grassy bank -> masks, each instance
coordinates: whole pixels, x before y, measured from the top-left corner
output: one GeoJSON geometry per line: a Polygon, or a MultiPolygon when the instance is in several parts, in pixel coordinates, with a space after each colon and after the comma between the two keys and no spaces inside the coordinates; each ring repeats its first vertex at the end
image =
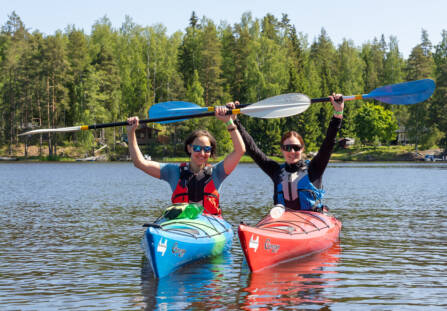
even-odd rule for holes
{"type": "MultiPolygon", "coordinates": [[[[438,150],[429,150],[414,152],[414,146],[386,146],[370,147],[366,146],[364,147],[354,147],[347,149],[339,149],[333,152],[331,157],[331,161],[336,162],[347,162],[356,161],[360,162],[379,161],[421,161],[426,154],[431,154],[439,152],[438,150]]],[[[169,162],[183,162],[189,159],[185,157],[183,158],[164,158],[159,160],[169,162]]],[[[241,159],[241,163],[253,163],[253,159],[246,155],[241,159]]],[[[273,156],[272,159],[279,162],[283,162],[284,161],[282,157],[277,157],[273,156]]],[[[214,161],[219,161],[223,159],[223,156],[215,159],[214,161]]]]}
{"type": "Polygon", "coordinates": [[[353,147],[346,149],[339,149],[334,152],[330,160],[337,161],[408,161],[423,160],[424,154],[431,151],[417,152],[414,150],[414,146],[378,146],[376,147],[365,146],[361,147],[353,147]]]}
{"type": "MultiPolygon", "coordinates": [[[[364,146],[358,146],[345,149],[336,149],[332,155],[331,161],[358,161],[362,162],[367,161],[418,161],[422,160],[426,154],[436,154],[441,153],[439,149],[426,150],[415,152],[413,146],[380,146],[376,147],[364,146]]],[[[34,161],[75,161],[76,159],[85,158],[89,156],[85,148],[73,146],[64,146],[58,147],[58,156],[48,157],[48,148],[43,148],[40,153],[37,146],[28,146],[28,157],[24,157],[24,145],[18,145],[13,148],[11,155],[7,146],[0,147],[0,157],[7,158],[12,158],[13,160],[34,161]]],[[[125,159],[127,155],[127,148],[120,148],[119,152],[96,154],[101,159],[106,161],[120,159],[125,159]]],[[[165,162],[183,162],[188,161],[188,157],[166,157],[164,158],[154,158],[154,160],[165,162]]],[[[246,155],[242,158],[241,163],[251,163],[254,161],[246,155]]],[[[212,160],[212,162],[217,162],[223,160],[224,155],[212,160]]],[[[270,157],[274,160],[281,162],[283,161],[282,157],[270,157]]]]}

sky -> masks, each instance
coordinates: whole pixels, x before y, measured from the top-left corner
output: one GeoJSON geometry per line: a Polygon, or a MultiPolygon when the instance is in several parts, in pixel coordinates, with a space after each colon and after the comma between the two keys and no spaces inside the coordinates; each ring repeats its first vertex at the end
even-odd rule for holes
{"type": "Polygon", "coordinates": [[[73,25],[78,29],[83,29],[86,34],[90,34],[92,25],[106,15],[111,22],[113,27],[118,29],[125,20],[126,15],[132,18],[133,22],[142,26],[164,25],[167,29],[167,33],[171,34],[178,30],[184,31],[194,10],[199,18],[205,16],[218,24],[225,22],[231,25],[240,22],[243,14],[249,11],[254,18],[261,18],[270,13],[280,20],[283,13],[287,14],[291,23],[296,27],[297,31],[307,35],[311,44],[320,33],[323,27],[336,47],[345,39],[352,40],[357,47],[384,34],[388,43],[390,35],[397,37],[400,51],[404,58],[408,58],[412,49],[421,42],[422,29],[426,30],[433,45],[440,43],[442,30],[447,30],[447,0],[282,0],[156,0],[78,0],[74,1],[56,0],[0,0],[0,26],[4,25],[13,11],[19,16],[27,29],[31,32],[37,30],[47,35],[52,35],[58,30],[63,31],[67,25],[73,25]]]}

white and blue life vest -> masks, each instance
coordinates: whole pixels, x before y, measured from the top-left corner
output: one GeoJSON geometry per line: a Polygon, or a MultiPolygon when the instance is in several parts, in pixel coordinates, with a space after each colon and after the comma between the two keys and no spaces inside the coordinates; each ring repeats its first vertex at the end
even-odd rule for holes
{"type": "Polygon", "coordinates": [[[312,210],[323,207],[321,201],[324,195],[325,191],[316,187],[310,182],[307,170],[307,166],[302,167],[295,172],[287,172],[285,168],[286,164],[281,164],[281,182],[276,185],[275,197],[274,200],[275,204],[281,204],[288,208],[298,210],[296,209],[305,210],[312,210]]]}

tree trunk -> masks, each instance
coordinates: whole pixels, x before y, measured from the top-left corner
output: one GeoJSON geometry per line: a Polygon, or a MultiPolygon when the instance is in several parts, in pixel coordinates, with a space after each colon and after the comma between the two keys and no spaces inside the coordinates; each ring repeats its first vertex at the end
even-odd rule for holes
{"type": "MultiPolygon", "coordinates": [[[[41,127],[42,123],[42,111],[40,103],[40,99],[38,97],[37,106],[38,104],[39,120],[39,127],[41,127]]],[[[43,139],[42,134],[40,134],[39,141],[39,155],[41,158],[42,154],[42,149],[43,139]]]]}
{"type": "MultiPolygon", "coordinates": [[[[14,113],[15,109],[11,109],[14,105],[15,100],[14,99],[13,95],[13,90],[10,79],[9,89],[10,107],[10,131],[9,148],[9,155],[12,155],[13,133],[14,121],[14,113]]],[[[11,79],[12,79],[12,75],[10,73],[10,78],[11,79]]]]}
{"type": "Polygon", "coordinates": [[[25,149],[24,156],[27,160],[28,156],[28,138],[25,138],[25,149]]]}
{"type": "MultiPolygon", "coordinates": [[[[54,74],[53,72],[52,77],[52,119],[52,128],[55,128],[55,120],[57,116],[56,117],[55,100],[55,86],[56,84],[54,74]]],[[[57,134],[54,135],[53,144],[53,154],[56,158],[57,154],[57,134]]]]}
{"type": "MultiPolygon", "coordinates": [[[[47,120],[48,128],[51,128],[51,124],[50,105],[50,88],[49,77],[47,77],[46,85],[47,97],[47,120]]],[[[52,137],[51,133],[48,133],[48,145],[49,157],[52,157],[53,153],[52,152],[52,137]]]]}
{"type": "Polygon", "coordinates": [[[14,115],[13,111],[11,111],[10,116],[10,131],[9,148],[9,155],[12,155],[13,136],[13,123],[14,115]]]}

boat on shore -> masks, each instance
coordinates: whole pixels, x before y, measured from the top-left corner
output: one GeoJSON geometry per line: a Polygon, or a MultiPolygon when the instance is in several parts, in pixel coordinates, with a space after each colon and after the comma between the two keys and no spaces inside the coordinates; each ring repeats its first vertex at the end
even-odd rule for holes
{"type": "Polygon", "coordinates": [[[0,156],[0,161],[16,161],[19,159],[12,157],[8,157],[0,156]]]}

